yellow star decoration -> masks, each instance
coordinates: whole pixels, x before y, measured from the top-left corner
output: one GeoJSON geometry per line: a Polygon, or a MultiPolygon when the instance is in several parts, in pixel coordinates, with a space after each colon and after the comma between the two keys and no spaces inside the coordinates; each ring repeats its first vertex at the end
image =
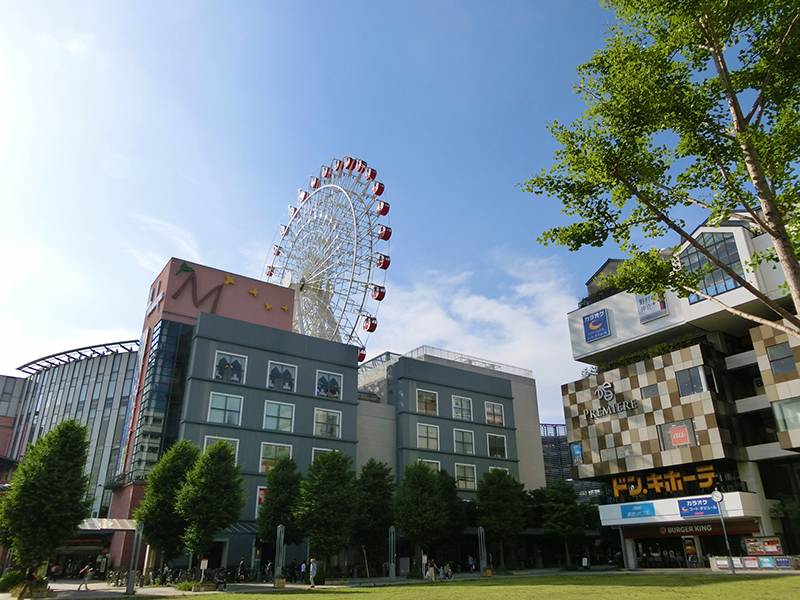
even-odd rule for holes
{"type": "Polygon", "coordinates": [[[288,305],[285,305],[281,307],[284,312],[286,312],[288,309],[288,305]]]}
{"type": "Polygon", "coordinates": [[[272,305],[265,303],[264,305],[266,310],[270,310],[272,309],[272,305]]]}
{"type": "Polygon", "coordinates": [[[229,274],[226,274],[225,280],[223,284],[224,285],[231,284],[235,284],[234,280],[232,278],[229,274]]]}
{"type": "Polygon", "coordinates": [[[257,298],[258,291],[257,288],[253,288],[255,289],[249,291],[248,293],[252,295],[253,297],[257,298]]]}

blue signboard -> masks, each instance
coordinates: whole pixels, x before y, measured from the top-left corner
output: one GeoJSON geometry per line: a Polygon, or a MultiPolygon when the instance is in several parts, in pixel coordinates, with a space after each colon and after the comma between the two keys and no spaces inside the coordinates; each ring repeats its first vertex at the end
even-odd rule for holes
{"type": "Polygon", "coordinates": [[[759,557],[759,566],[762,568],[775,568],[775,564],[773,558],[771,557],[759,557]]]}
{"type": "Polygon", "coordinates": [[[584,464],[584,460],[582,448],[582,443],[575,443],[571,444],[572,458],[572,465],[575,466],[584,464]]]}
{"type": "Polygon", "coordinates": [[[775,565],[779,568],[791,568],[791,562],[789,557],[775,557],[775,565]]]}
{"type": "Polygon", "coordinates": [[[713,515],[719,515],[719,506],[711,497],[699,498],[687,500],[678,500],[680,516],[684,518],[689,517],[701,517],[713,515]]]}
{"type": "Polygon", "coordinates": [[[621,515],[623,519],[632,518],[655,517],[654,503],[650,502],[648,503],[627,504],[621,506],[621,515]]]}
{"type": "Polygon", "coordinates": [[[610,335],[610,330],[608,322],[608,315],[606,309],[601,309],[583,317],[583,321],[585,337],[585,342],[592,342],[610,335]]]}

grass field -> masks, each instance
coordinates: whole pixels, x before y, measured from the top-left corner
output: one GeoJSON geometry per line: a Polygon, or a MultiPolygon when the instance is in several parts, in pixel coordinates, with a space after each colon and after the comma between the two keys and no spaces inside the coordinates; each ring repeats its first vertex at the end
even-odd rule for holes
{"type": "MultiPolygon", "coordinates": [[[[525,599],[548,600],[762,600],[789,600],[800,597],[800,575],[662,575],[640,574],[594,574],[532,577],[409,585],[377,588],[339,589],[287,590],[280,595],[324,596],[325,600],[368,600],[377,599],[400,600],[437,600],[442,599],[473,600],[510,600],[525,599]]],[[[258,595],[275,599],[276,592],[258,595]]]]}

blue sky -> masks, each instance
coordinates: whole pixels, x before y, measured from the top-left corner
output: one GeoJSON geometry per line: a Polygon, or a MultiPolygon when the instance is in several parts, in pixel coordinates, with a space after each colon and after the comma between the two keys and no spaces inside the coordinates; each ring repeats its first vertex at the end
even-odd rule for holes
{"type": "Polygon", "coordinates": [[[566,221],[557,201],[522,193],[516,184],[551,164],[555,146],[545,126],[553,120],[572,121],[584,107],[573,91],[576,67],[602,45],[611,16],[591,0],[347,2],[18,2],[0,1],[0,371],[11,376],[23,362],[75,347],[139,337],[149,284],[171,255],[258,278],[276,230],[307,176],[334,157],[357,156],[377,169],[391,206],[391,259],[377,331],[369,341],[368,357],[387,350],[404,352],[425,344],[531,369],[537,381],[542,422],[563,422],[559,385],[579,377],[581,366],[572,361],[565,315],[585,293],[584,282],[616,249],[591,249],[574,254],[535,242],[540,231],[566,221]]]}

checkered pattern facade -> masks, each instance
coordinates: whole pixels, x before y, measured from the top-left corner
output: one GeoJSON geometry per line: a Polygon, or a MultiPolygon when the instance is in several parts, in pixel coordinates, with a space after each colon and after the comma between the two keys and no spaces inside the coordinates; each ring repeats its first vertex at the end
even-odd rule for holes
{"type": "Polygon", "coordinates": [[[675,373],[694,367],[709,367],[719,374],[724,371],[724,360],[707,344],[699,344],[561,386],[569,443],[582,443],[583,464],[576,466],[579,479],[599,478],[618,474],[736,457],[731,432],[735,410],[732,402],[724,401],[730,396],[716,385],[725,386],[724,377],[708,385],[709,390],[681,396],[675,373]],[[692,419],[696,445],[665,450],[659,438],[658,426],[692,419]],[[586,418],[585,411],[607,408],[608,403],[595,392],[608,381],[612,384],[616,403],[636,401],[637,407],[596,418],[586,418]],[[657,384],[657,396],[642,398],[642,388],[657,384]]]}
{"type": "MultiPolygon", "coordinates": [[[[767,349],[782,343],[789,343],[795,364],[800,366],[800,339],[767,326],[760,326],[751,330],[750,333],[756,355],[765,393],[769,402],[777,402],[794,398],[800,398],[800,371],[796,368],[792,371],[777,375],[773,374],[767,349]]],[[[788,450],[795,450],[800,449],[800,430],[795,429],[787,431],[779,431],[777,435],[782,448],[788,450]]]]}

